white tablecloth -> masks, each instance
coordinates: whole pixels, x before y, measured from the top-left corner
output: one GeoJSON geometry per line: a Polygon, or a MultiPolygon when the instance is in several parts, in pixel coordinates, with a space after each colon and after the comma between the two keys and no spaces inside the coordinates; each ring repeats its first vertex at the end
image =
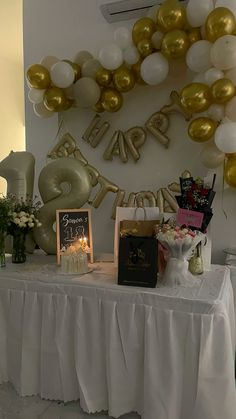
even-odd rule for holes
{"type": "Polygon", "coordinates": [[[28,263],[21,265],[13,265],[9,262],[0,272],[0,382],[10,381],[21,395],[39,394],[42,398],[67,401],[80,399],[81,407],[89,413],[106,409],[114,417],[135,410],[145,419],[235,419],[236,409],[236,397],[234,375],[235,327],[232,289],[228,269],[222,266],[214,266],[212,271],[204,274],[200,288],[163,288],[149,289],[120,286],[116,285],[117,271],[112,264],[95,264],[93,272],[84,276],[62,275],[50,257],[31,256],[28,263]]]}

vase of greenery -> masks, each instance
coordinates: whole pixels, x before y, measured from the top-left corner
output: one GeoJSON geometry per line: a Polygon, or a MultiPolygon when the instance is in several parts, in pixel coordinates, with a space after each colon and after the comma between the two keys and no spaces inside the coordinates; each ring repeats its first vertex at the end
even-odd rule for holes
{"type": "Polygon", "coordinates": [[[12,263],[25,263],[26,259],[25,241],[26,235],[34,228],[42,225],[36,217],[40,206],[40,202],[35,202],[31,199],[17,199],[15,196],[11,197],[12,201],[12,219],[10,224],[8,228],[8,233],[12,235],[13,239],[12,252],[12,263]]]}
{"type": "Polygon", "coordinates": [[[5,253],[5,239],[8,227],[10,224],[12,220],[11,200],[7,197],[4,197],[2,194],[0,197],[0,268],[4,267],[6,266],[5,253]]]}

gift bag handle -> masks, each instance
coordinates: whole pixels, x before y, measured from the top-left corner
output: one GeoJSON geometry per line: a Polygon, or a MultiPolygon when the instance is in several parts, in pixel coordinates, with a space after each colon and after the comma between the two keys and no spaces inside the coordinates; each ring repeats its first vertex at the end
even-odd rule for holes
{"type": "Polygon", "coordinates": [[[144,208],[142,204],[141,206],[138,202],[137,205],[135,209],[134,214],[133,220],[136,220],[137,212],[137,210],[141,208],[142,209],[144,213],[144,217],[143,220],[146,220],[147,218],[147,216],[145,206],[144,208]]]}

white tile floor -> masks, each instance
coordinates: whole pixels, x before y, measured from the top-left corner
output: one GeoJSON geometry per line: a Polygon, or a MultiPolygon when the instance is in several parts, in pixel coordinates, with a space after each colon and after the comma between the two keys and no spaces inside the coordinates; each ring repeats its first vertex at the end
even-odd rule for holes
{"type": "MultiPolygon", "coordinates": [[[[64,403],[41,400],[38,396],[26,397],[19,397],[11,384],[7,383],[0,385],[0,419],[109,419],[109,416],[105,412],[97,414],[87,414],[82,411],[78,402],[72,402],[64,404],[64,403]]],[[[140,416],[134,413],[130,413],[122,416],[120,419],[140,419],[140,416]]]]}

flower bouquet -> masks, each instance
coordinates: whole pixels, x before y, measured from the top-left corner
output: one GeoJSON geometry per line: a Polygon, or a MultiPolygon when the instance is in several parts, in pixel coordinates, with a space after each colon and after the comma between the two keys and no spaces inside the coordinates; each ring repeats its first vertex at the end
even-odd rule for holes
{"type": "Polygon", "coordinates": [[[199,279],[193,276],[188,269],[188,259],[191,257],[193,250],[200,241],[204,239],[204,234],[198,231],[194,231],[185,227],[182,228],[173,224],[165,223],[157,226],[157,239],[169,252],[169,258],[164,272],[162,278],[162,284],[166,286],[175,286],[179,285],[186,286],[194,286],[200,283],[199,279]]]}
{"type": "Polygon", "coordinates": [[[204,185],[204,181],[200,178],[193,179],[192,177],[186,178],[180,178],[181,195],[177,196],[176,197],[179,207],[185,209],[199,212],[203,214],[203,219],[200,231],[205,232],[212,218],[213,214],[211,206],[215,195],[214,186],[216,175],[214,175],[213,180],[211,186],[204,185]]]}
{"type": "MultiPolygon", "coordinates": [[[[188,223],[188,227],[207,233],[207,229],[211,220],[213,213],[211,206],[215,196],[214,186],[216,177],[214,173],[212,184],[211,186],[204,184],[204,181],[200,178],[193,179],[192,177],[186,178],[180,178],[181,196],[175,196],[180,208],[185,210],[185,215],[189,214],[191,218],[191,212],[194,211],[197,216],[202,216],[201,225],[197,227],[193,225],[192,227],[190,222],[188,223]]],[[[196,250],[189,264],[190,271],[194,274],[201,274],[205,268],[209,269],[211,261],[211,248],[209,244],[207,244],[207,235],[204,244],[200,242],[196,247],[196,250]]]]}
{"type": "Polygon", "coordinates": [[[25,240],[26,234],[30,232],[34,227],[39,227],[42,225],[36,217],[38,211],[41,203],[37,201],[28,198],[24,200],[22,197],[19,201],[13,194],[10,198],[11,204],[12,216],[11,221],[9,225],[7,230],[9,234],[13,236],[13,237],[12,263],[21,263],[25,262],[26,258],[25,249],[25,240]]]}

